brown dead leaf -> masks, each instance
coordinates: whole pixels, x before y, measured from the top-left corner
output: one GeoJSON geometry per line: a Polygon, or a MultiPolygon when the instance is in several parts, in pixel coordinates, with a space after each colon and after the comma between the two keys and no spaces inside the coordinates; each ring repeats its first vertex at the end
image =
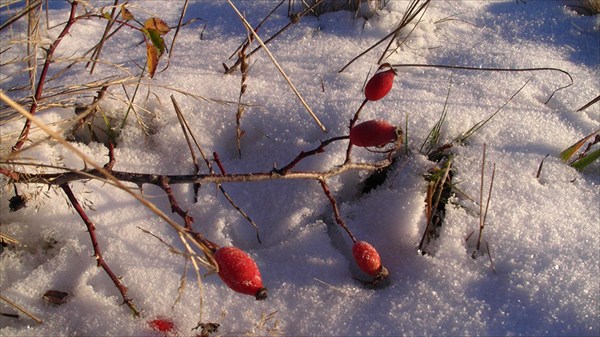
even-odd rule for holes
{"type": "Polygon", "coordinates": [[[156,30],[160,35],[164,35],[168,33],[170,30],[169,26],[162,20],[159,18],[153,17],[149,19],[144,23],[144,28],[149,29],[156,30]]]}
{"type": "Polygon", "coordinates": [[[158,52],[157,48],[151,43],[147,42],[146,44],[147,50],[147,70],[149,74],[150,78],[152,78],[157,68],[158,63],[159,59],[158,52]]]}
{"type": "Polygon", "coordinates": [[[135,19],[134,18],[133,14],[124,6],[126,5],[121,5],[121,11],[122,19],[126,21],[131,20],[135,19]]]}

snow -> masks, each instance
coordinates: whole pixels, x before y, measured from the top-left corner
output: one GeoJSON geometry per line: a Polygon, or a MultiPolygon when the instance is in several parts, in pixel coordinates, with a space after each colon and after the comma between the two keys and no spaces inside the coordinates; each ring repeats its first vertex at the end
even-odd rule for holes
{"type": "MultiPolygon", "coordinates": [[[[183,257],[169,253],[169,247],[139,229],[147,229],[177,249],[185,249],[170,226],[123,191],[94,179],[70,184],[96,226],[96,233],[105,260],[128,288],[128,294],[141,311],[141,318],[134,318],[107,274],[96,266],[88,232],[59,189],[32,184],[18,188],[32,197],[26,208],[10,213],[8,203],[14,192],[3,176],[0,231],[22,241],[21,247],[5,247],[0,257],[0,292],[45,321],[0,316],[0,336],[116,335],[161,336],[146,323],[156,317],[172,319],[178,329],[170,335],[195,336],[198,321],[220,323],[218,335],[325,335],[329,336],[392,335],[600,335],[600,167],[598,161],[580,172],[560,161],[558,153],[600,127],[600,104],[575,112],[600,93],[600,18],[575,15],[560,1],[434,1],[409,39],[387,61],[393,64],[420,63],[505,68],[554,67],[571,73],[574,83],[545,102],[554,90],[569,83],[567,76],[555,71],[521,72],[487,72],[408,67],[400,67],[391,93],[382,100],[367,103],[360,120],[383,119],[407,129],[409,154],[402,156],[382,186],[366,194],[360,194],[366,172],[351,171],[327,180],[343,218],[356,237],[375,245],[391,277],[374,290],[355,279],[367,279],[352,259],[350,238],[335,223],[331,206],[315,180],[280,180],[224,184],[231,197],[259,226],[262,243],[257,242],[255,230],[212,185],[203,185],[195,203],[191,185],[172,186],[180,206],[195,218],[194,228],[219,245],[240,247],[255,259],[270,295],[264,302],[229,290],[215,274],[203,276],[200,290],[193,269],[185,269],[183,257]],[[437,165],[418,152],[420,146],[442,113],[450,85],[446,121],[441,130],[441,142],[448,142],[500,108],[527,82],[522,91],[461,146],[453,146],[453,182],[463,194],[451,198],[433,256],[418,255],[417,248],[426,224],[425,201],[427,184],[422,176],[437,165]],[[495,163],[495,179],[483,237],[489,245],[495,273],[486,254],[472,259],[474,239],[464,240],[479,227],[478,201],[483,143],[487,145],[486,187],[495,163]],[[41,297],[52,288],[70,293],[65,305],[51,305],[41,297]],[[182,272],[188,278],[181,300],[175,305],[182,272]],[[540,178],[534,176],[547,154],[540,178]]],[[[219,101],[237,101],[240,88],[240,72],[225,76],[221,65],[246,37],[242,23],[225,1],[194,1],[189,6],[185,19],[202,18],[180,30],[168,69],[148,81],[154,94],[145,101],[147,84],[135,102],[148,110],[139,112],[149,129],[146,135],[131,114],[115,148],[115,171],[163,174],[193,174],[189,152],[169,97],[173,94],[205,153],[218,152],[227,173],[267,172],[292,160],[300,151],[315,148],[322,139],[347,134],[347,123],[363,100],[362,84],[376,70],[381,48],[371,52],[338,74],[344,64],[394,29],[409,2],[394,0],[370,19],[356,18],[352,12],[340,11],[302,19],[269,44],[269,49],[328,130],[326,134],[318,128],[264,52],[253,54],[243,101],[250,104],[243,118],[242,159],[238,157],[235,138],[235,105],[219,101]],[[209,100],[200,100],[165,88],[177,88],[209,100]]],[[[137,32],[123,28],[104,48],[101,58],[136,72],[146,55],[137,32]]],[[[75,57],[99,41],[105,22],[86,19],[76,23],[57,51],[59,57],[75,57]]],[[[26,156],[41,163],[83,168],[81,160],[57,143],[47,142],[26,151],[26,156]]],[[[130,1],[130,10],[138,17],[158,16],[174,27],[182,7],[182,1],[130,1]]],[[[303,160],[294,170],[327,170],[344,162],[346,142],[329,145],[325,152],[303,160]]],[[[126,73],[101,63],[93,76],[79,65],[48,87],[81,83],[126,73]]],[[[277,2],[243,1],[236,3],[252,24],[256,24],[277,2]]],[[[101,105],[109,115],[121,121],[126,111],[123,92],[118,85],[101,105]]],[[[3,159],[23,125],[22,119],[1,125],[3,159]]],[[[265,39],[288,22],[285,4],[258,32],[265,39]]],[[[159,188],[144,184],[142,194],[166,213],[171,214],[167,198],[159,188]]],[[[73,144],[102,165],[107,161],[107,148],[99,143],[73,144]]],[[[47,124],[73,117],[72,108],[53,108],[38,114],[47,124]]],[[[50,25],[62,23],[68,17],[68,6],[51,2],[50,25]]],[[[3,41],[25,36],[26,24],[23,20],[1,33],[3,41]]],[[[354,148],[353,158],[358,161],[376,161],[383,156],[354,148]]],[[[2,91],[14,86],[18,79],[3,79],[2,91]]],[[[7,61],[19,51],[17,46],[0,56],[7,61]]],[[[11,313],[15,310],[2,302],[0,312],[11,313]]],[[[2,78],[16,69],[5,67],[2,78]]],[[[174,31],[165,36],[169,47],[174,31]]]]}

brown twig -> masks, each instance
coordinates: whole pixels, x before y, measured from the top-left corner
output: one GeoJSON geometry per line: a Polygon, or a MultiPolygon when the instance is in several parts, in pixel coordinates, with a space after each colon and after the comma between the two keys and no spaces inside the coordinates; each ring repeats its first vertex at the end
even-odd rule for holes
{"type": "Polygon", "coordinates": [[[107,23],[104,31],[100,41],[93,49],[94,50],[92,54],[91,59],[85,66],[87,68],[90,63],[92,64],[90,70],[90,74],[93,74],[94,69],[100,56],[101,51],[108,37],[108,33],[116,21],[111,19],[114,19],[118,4],[119,0],[114,0],[113,7],[110,16],[111,20],[107,20],[107,23]]]}
{"type": "MultiPolygon", "coordinates": [[[[54,53],[56,49],[73,24],[78,20],[75,16],[78,3],[76,0],[71,3],[71,8],[69,18],[65,26],[58,36],[50,46],[47,51],[44,65],[43,65],[38,83],[29,112],[31,115],[35,115],[37,110],[38,102],[42,97],[44,85],[49,68],[53,60],[54,53]]],[[[12,148],[12,152],[13,154],[19,151],[27,139],[31,125],[31,120],[27,119],[17,142],[12,148]]]]}
{"type": "MultiPolygon", "coordinates": [[[[220,174],[163,175],[168,178],[171,185],[176,184],[181,184],[198,183],[202,184],[213,183],[231,183],[254,182],[273,180],[317,180],[321,178],[327,178],[339,175],[345,172],[358,170],[363,171],[374,171],[379,170],[388,166],[393,162],[387,157],[386,159],[372,163],[356,163],[352,162],[323,171],[294,171],[281,174],[276,169],[269,172],[238,173],[220,174]]],[[[25,183],[37,183],[51,185],[58,185],[69,182],[93,178],[104,179],[106,174],[95,168],[86,170],[70,170],[66,172],[57,173],[33,174],[2,169],[0,173],[11,176],[15,181],[25,183]]],[[[148,173],[138,173],[113,170],[107,173],[119,181],[128,182],[135,184],[152,184],[160,186],[160,175],[148,173]]],[[[10,164],[32,165],[29,163],[21,163],[12,161],[10,164]]]]}
{"type": "Polygon", "coordinates": [[[324,148],[331,143],[335,141],[347,139],[350,137],[346,136],[340,136],[338,137],[334,137],[321,142],[319,146],[312,150],[306,151],[301,151],[299,155],[288,164],[280,169],[274,169],[274,173],[275,172],[280,175],[284,175],[288,173],[291,169],[303,159],[309,156],[324,152],[324,148]]]}
{"type": "Polygon", "coordinates": [[[169,179],[165,176],[160,176],[159,180],[160,182],[160,187],[164,190],[167,195],[171,208],[171,212],[178,214],[184,221],[186,229],[191,230],[194,219],[188,213],[188,211],[183,211],[178,204],[174,195],[172,189],[169,184],[169,179]]]}
{"type": "Polygon", "coordinates": [[[76,211],[82,219],[88,230],[94,252],[94,257],[97,261],[97,266],[102,267],[116,286],[123,298],[124,303],[128,305],[128,306],[136,317],[139,316],[140,312],[132,301],[127,295],[127,289],[121,281],[121,278],[116,275],[110,268],[103,257],[96,237],[95,226],[89,218],[75,196],[68,183],[59,185],[66,195],[76,211]]]}
{"type": "Polygon", "coordinates": [[[482,67],[457,66],[453,65],[429,64],[392,64],[392,67],[396,68],[405,67],[412,67],[433,68],[448,69],[459,70],[480,71],[505,72],[523,72],[546,71],[556,71],[564,74],[568,76],[570,83],[564,86],[555,89],[549,97],[543,104],[547,104],[558,91],[565,89],[571,86],[574,82],[573,78],[570,73],[564,70],[558,68],[548,67],[522,68],[504,68],[482,67]]]}
{"type": "MultiPolygon", "coordinates": [[[[259,231],[258,226],[245,211],[238,206],[229,195],[225,190],[221,184],[216,184],[224,196],[231,205],[255,228],[256,234],[257,239],[259,243],[262,243],[259,231]]],[[[222,174],[226,174],[224,167],[221,162],[217,153],[213,151],[213,157],[222,174]]]]}
{"type": "MultiPolygon", "coordinates": [[[[351,130],[354,126],[358,120],[360,113],[362,109],[368,101],[369,100],[365,98],[355,113],[349,124],[349,130],[351,130]]],[[[345,163],[351,162],[350,161],[351,155],[351,151],[353,146],[351,142],[349,142],[347,147],[345,163]]]]}
{"type": "MultiPolygon", "coordinates": [[[[302,17],[311,11],[324,0],[318,0],[314,5],[306,9],[300,13],[293,16],[287,24],[274,34],[270,37],[264,40],[264,45],[266,45],[282,33],[288,28],[294,24],[298,23],[302,17]]],[[[232,73],[240,64],[242,60],[238,59],[232,66],[228,67],[224,64],[225,68],[225,73],[228,74],[232,73]]],[[[252,56],[256,52],[265,47],[261,44],[251,51],[247,56],[248,57],[252,56]]]]}
{"type": "Polygon", "coordinates": [[[325,180],[326,179],[318,179],[319,182],[324,192],[331,204],[333,209],[336,222],[345,230],[350,237],[353,242],[357,242],[357,240],[349,229],[344,221],[341,216],[338,208],[337,203],[330,190],[325,180]]]}

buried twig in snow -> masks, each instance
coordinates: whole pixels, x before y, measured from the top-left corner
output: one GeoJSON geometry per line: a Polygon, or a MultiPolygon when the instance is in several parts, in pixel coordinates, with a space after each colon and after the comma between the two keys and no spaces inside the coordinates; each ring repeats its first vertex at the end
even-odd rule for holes
{"type": "Polygon", "coordinates": [[[432,255],[432,252],[426,250],[426,246],[433,239],[439,235],[439,229],[443,223],[444,211],[451,189],[450,182],[452,178],[451,171],[453,156],[449,156],[440,169],[435,168],[433,172],[426,177],[426,180],[429,180],[426,199],[426,211],[427,223],[418,247],[418,252],[423,255],[432,255]]]}
{"type": "Polygon", "coordinates": [[[547,154],[541,161],[539,166],[535,177],[537,178],[535,179],[539,179],[540,176],[542,171],[543,164],[546,158],[548,158],[549,154],[547,154]]]}

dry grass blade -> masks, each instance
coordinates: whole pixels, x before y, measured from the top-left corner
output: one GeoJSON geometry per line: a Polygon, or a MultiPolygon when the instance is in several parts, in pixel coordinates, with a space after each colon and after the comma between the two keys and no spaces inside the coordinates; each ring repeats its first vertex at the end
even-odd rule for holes
{"type": "Polygon", "coordinates": [[[112,27],[116,21],[114,19],[119,0],[114,0],[113,7],[110,16],[111,20],[107,20],[107,23],[104,31],[100,41],[93,49],[93,52],[91,57],[91,61],[86,64],[86,68],[91,62],[90,74],[92,74],[96,65],[96,63],[100,55],[102,48],[107,40],[109,32],[112,27]]]}
{"type": "Polygon", "coordinates": [[[40,319],[30,312],[21,306],[12,301],[0,294],[0,299],[27,316],[37,322],[35,323],[41,324],[43,323],[41,319],[40,319]]]}
{"type": "Polygon", "coordinates": [[[426,9],[430,1],[431,0],[426,0],[419,8],[415,10],[416,7],[420,0],[412,0],[408,7],[407,11],[403,17],[398,27],[371,46],[356,56],[352,59],[337,72],[341,73],[349,66],[354,62],[390,38],[393,37],[388,45],[384,51],[378,62],[379,65],[384,57],[392,42],[398,35],[401,30],[405,27],[412,21],[413,21],[418,14],[426,9]]]}
{"type": "MultiPolygon", "coordinates": [[[[2,24],[0,26],[0,30],[1,32],[4,28],[8,27],[21,18],[26,15],[31,11],[40,6],[42,2],[42,0],[36,0],[31,2],[20,11],[12,16],[6,21],[2,24]]],[[[4,6],[0,4],[0,8],[4,6]]]]}
{"type": "Polygon", "coordinates": [[[403,39],[401,42],[395,49],[396,50],[401,47],[416,28],[418,24],[421,20],[425,13],[430,3],[430,0],[427,0],[418,7],[420,0],[413,0],[408,6],[408,8],[404,14],[401,21],[398,26],[393,37],[389,42],[378,61],[378,64],[381,64],[386,57],[385,56],[392,44],[398,37],[403,28],[413,21],[420,14],[419,20],[418,21],[403,39]]]}
{"type": "MultiPolygon", "coordinates": [[[[31,114],[21,106],[17,104],[9,97],[0,91],[0,99],[15,109],[20,113],[31,121],[55,140],[61,144],[69,151],[84,161],[88,165],[92,167],[115,186],[126,192],[143,205],[166,222],[181,235],[187,240],[191,240],[209,259],[212,257],[212,251],[203,244],[198,243],[187,231],[168,216],[155,205],[147,200],[137,193],[131,188],[127,186],[100,165],[80,151],[74,146],[68,142],[59,134],[47,126],[38,118],[31,114]]],[[[209,262],[214,262],[214,260],[209,262]]]]}
{"type": "Polygon", "coordinates": [[[600,101],[600,95],[599,95],[583,106],[581,108],[577,109],[577,113],[578,112],[582,111],[588,108],[592,105],[600,101]]]}
{"type": "MultiPolygon", "coordinates": [[[[170,95],[176,112],[184,133],[187,142],[190,149],[196,170],[196,173],[199,173],[199,168],[197,162],[189,137],[192,139],[196,147],[200,153],[209,171],[213,176],[215,173],[213,166],[201,147],[184,117],[178,104],[173,95],[170,95]]],[[[254,227],[258,242],[261,243],[258,226],[245,211],[240,208],[229,195],[224,188],[221,183],[217,183],[217,186],[228,202],[254,227]]],[[[222,172],[222,174],[226,174],[218,157],[215,152],[214,158],[222,172]]],[[[200,186],[200,182],[194,182],[195,196],[197,195],[197,190],[200,186]]]]}
{"type": "MultiPolygon", "coordinates": [[[[492,192],[496,169],[495,164],[493,164],[487,198],[485,205],[485,210],[483,207],[483,197],[484,181],[486,162],[486,145],[484,142],[483,147],[482,161],[481,172],[480,187],[479,200],[479,229],[477,241],[475,250],[472,252],[471,257],[476,259],[477,255],[476,254],[481,251],[481,246],[483,231],[485,227],[492,192]]],[[[491,264],[493,270],[495,271],[495,268],[493,262],[489,253],[490,252],[489,245],[486,240],[487,251],[491,264]]]]}
{"type": "Polygon", "coordinates": [[[433,238],[437,236],[437,231],[442,224],[443,216],[440,211],[447,201],[448,200],[442,200],[443,196],[447,198],[450,190],[450,184],[453,156],[449,156],[442,168],[432,173],[429,179],[429,183],[426,200],[426,211],[427,223],[418,247],[418,252],[424,255],[427,254],[431,255],[431,252],[426,251],[426,246],[433,238]]]}
{"type": "Polygon", "coordinates": [[[245,26],[252,34],[257,41],[262,47],[269,57],[280,73],[284,78],[294,93],[300,101],[304,107],[323,132],[326,132],[326,129],[322,123],[316,115],[308,105],[302,96],[295,87],[285,72],[276,60],[265,44],[257,33],[253,30],[251,26],[245,18],[239,11],[235,5],[233,4],[231,0],[227,0],[230,5],[234,10],[245,26]]]}
{"type": "Polygon", "coordinates": [[[391,66],[395,68],[406,67],[436,68],[445,69],[477,71],[505,72],[527,72],[548,71],[552,71],[559,72],[568,76],[570,82],[566,85],[559,87],[553,91],[544,104],[547,104],[558,91],[565,89],[573,85],[574,81],[570,73],[564,70],[558,68],[548,67],[522,68],[503,68],[481,67],[456,66],[452,65],[434,64],[394,64],[391,66]]]}
{"type": "Polygon", "coordinates": [[[458,136],[451,143],[462,143],[486,124],[514,99],[514,97],[522,91],[529,82],[532,79],[530,78],[499,108],[487,118],[478,122],[469,129],[458,136]]]}

